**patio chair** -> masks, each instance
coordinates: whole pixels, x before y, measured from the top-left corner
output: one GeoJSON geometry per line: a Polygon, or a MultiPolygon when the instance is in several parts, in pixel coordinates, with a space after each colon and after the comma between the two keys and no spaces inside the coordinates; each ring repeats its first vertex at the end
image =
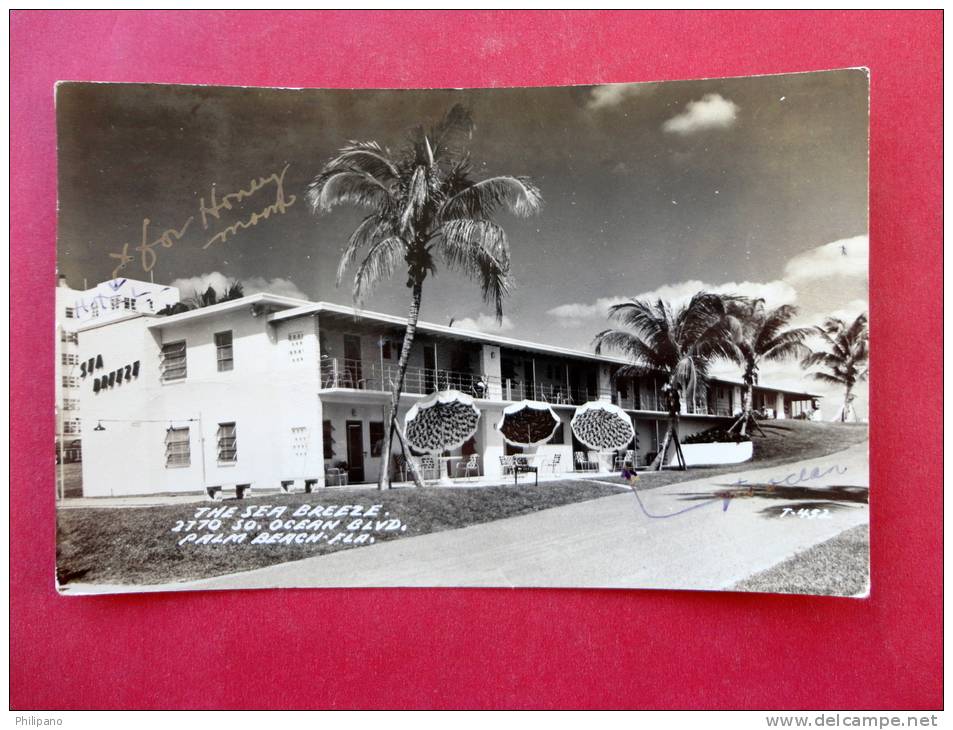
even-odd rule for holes
{"type": "Polygon", "coordinates": [[[634,469],[636,465],[635,451],[630,449],[625,451],[624,454],[617,454],[614,461],[614,470],[621,470],[625,468],[630,468],[634,469]]]}
{"type": "Polygon", "coordinates": [[[512,473],[514,469],[514,461],[515,457],[511,455],[509,456],[499,456],[501,467],[502,467],[503,475],[506,476],[512,473]]]}
{"type": "Polygon", "coordinates": [[[587,471],[592,470],[593,466],[594,466],[585,453],[580,451],[574,453],[575,461],[576,471],[587,471]]]}
{"type": "Polygon", "coordinates": [[[588,461],[591,466],[592,470],[597,471],[597,472],[601,470],[600,452],[596,451],[588,451],[587,454],[588,461]]]}
{"type": "Polygon", "coordinates": [[[417,461],[419,471],[423,480],[432,479],[438,479],[440,475],[440,466],[438,461],[431,455],[425,455],[420,457],[417,461]]]}
{"type": "Polygon", "coordinates": [[[555,453],[547,465],[551,470],[553,474],[556,474],[559,465],[561,460],[561,454],[555,453]]]}
{"type": "Polygon", "coordinates": [[[348,484],[348,476],[346,470],[336,467],[325,467],[325,482],[327,486],[343,486],[348,484]]]}
{"type": "Polygon", "coordinates": [[[461,470],[464,472],[464,476],[468,478],[470,477],[471,471],[475,476],[479,476],[479,454],[471,454],[467,460],[457,463],[455,469],[458,477],[461,470]]]}

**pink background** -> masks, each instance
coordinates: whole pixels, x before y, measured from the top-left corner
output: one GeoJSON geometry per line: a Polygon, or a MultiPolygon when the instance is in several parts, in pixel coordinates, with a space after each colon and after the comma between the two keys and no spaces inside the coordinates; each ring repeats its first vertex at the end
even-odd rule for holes
{"type": "Polygon", "coordinates": [[[16,709],[173,707],[190,708],[522,707],[754,708],[936,708],[942,705],[941,250],[942,12],[397,12],[13,12],[11,19],[12,210],[11,705],[16,709]],[[643,591],[539,590],[291,590],[77,598],[59,597],[54,590],[55,534],[53,468],[53,303],[56,193],[53,85],[56,80],[137,81],[274,86],[350,87],[554,85],[791,72],[868,65],[872,81],[871,163],[872,483],[872,594],[870,600],[643,591]]]}

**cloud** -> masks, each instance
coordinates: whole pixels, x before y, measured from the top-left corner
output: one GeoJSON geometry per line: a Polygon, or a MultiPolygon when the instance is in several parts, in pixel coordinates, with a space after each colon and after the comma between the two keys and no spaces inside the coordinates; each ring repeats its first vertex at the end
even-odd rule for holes
{"type": "MultiPolygon", "coordinates": [[[[237,280],[216,271],[197,276],[177,279],[171,282],[171,286],[178,288],[182,299],[186,299],[194,295],[203,293],[210,286],[221,295],[237,280]]],[[[288,279],[278,277],[270,279],[258,276],[240,279],[246,295],[266,292],[275,295],[307,300],[307,295],[288,279]]]]}
{"type": "MultiPolygon", "coordinates": [[[[686,304],[692,296],[701,291],[719,294],[736,294],[752,298],[764,298],[769,307],[796,302],[797,292],[793,287],[784,281],[758,282],[730,282],[717,285],[696,280],[688,280],[679,283],[661,286],[651,291],[640,293],[634,298],[654,300],[661,298],[676,307],[686,304]]],[[[629,297],[616,296],[600,298],[591,303],[573,303],[563,304],[548,310],[547,314],[559,319],[564,326],[578,326],[586,320],[598,319],[605,320],[609,309],[612,305],[628,301],[629,297]]]]}
{"type": "Polygon", "coordinates": [[[868,258],[869,240],[867,235],[838,240],[818,247],[796,256],[787,262],[784,272],[784,278],[791,281],[839,276],[867,278],[868,272],[868,258]]]}
{"type": "Polygon", "coordinates": [[[595,302],[589,304],[579,303],[570,303],[559,305],[547,311],[548,314],[560,320],[564,326],[575,326],[581,324],[585,319],[605,318],[609,307],[629,300],[626,296],[598,298],[595,302]]]}
{"type": "Polygon", "coordinates": [[[267,293],[297,299],[307,300],[310,298],[296,286],[291,280],[279,277],[268,279],[256,276],[241,280],[246,294],[263,293],[267,293]]]}
{"type": "Polygon", "coordinates": [[[477,331],[487,333],[501,333],[507,331],[512,330],[515,326],[508,316],[503,315],[502,322],[498,322],[494,316],[483,313],[479,313],[476,318],[469,317],[460,319],[454,321],[453,326],[461,329],[477,331]]]}
{"type": "Polygon", "coordinates": [[[656,84],[648,83],[626,83],[622,84],[607,84],[593,87],[590,93],[586,108],[593,110],[615,107],[627,99],[635,98],[653,92],[656,84]]]}
{"type": "Polygon", "coordinates": [[[768,282],[729,282],[717,285],[696,280],[689,280],[675,284],[662,286],[654,290],[640,294],[635,298],[646,299],[663,299],[675,306],[686,305],[693,295],[701,291],[717,294],[734,294],[754,299],[759,298],[764,299],[768,307],[775,307],[785,304],[793,304],[797,299],[797,292],[793,286],[783,280],[775,280],[768,282]]]}
{"type": "Polygon", "coordinates": [[[710,129],[723,129],[732,126],[736,119],[738,107],[735,103],[723,97],[719,94],[712,93],[704,95],[700,100],[688,102],[684,111],[663,123],[662,127],[663,131],[683,135],[688,135],[700,131],[710,129]]]}
{"type": "Polygon", "coordinates": [[[182,299],[185,299],[194,295],[203,293],[210,286],[219,293],[225,291],[235,280],[221,273],[216,271],[192,277],[175,279],[171,282],[171,286],[178,288],[182,299]]]}
{"type": "Polygon", "coordinates": [[[865,299],[854,299],[842,307],[834,310],[827,315],[828,317],[840,319],[846,322],[850,322],[856,319],[862,313],[869,312],[869,302],[865,299]]]}

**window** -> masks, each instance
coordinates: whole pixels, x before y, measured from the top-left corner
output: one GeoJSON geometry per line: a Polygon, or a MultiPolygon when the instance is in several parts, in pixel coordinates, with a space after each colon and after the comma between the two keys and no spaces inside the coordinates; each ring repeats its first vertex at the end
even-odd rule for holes
{"type": "Polygon", "coordinates": [[[218,425],[217,442],[218,462],[237,462],[237,446],[236,425],[233,421],[232,423],[221,423],[218,425]]]}
{"type": "Polygon", "coordinates": [[[80,419],[72,419],[63,421],[63,434],[77,434],[81,432],[80,419]]]}
{"type": "Polygon", "coordinates": [[[166,451],[166,467],[190,466],[190,431],[189,427],[179,428],[167,428],[165,441],[166,451]]]}
{"type": "Polygon", "coordinates": [[[121,296],[114,296],[110,298],[110,308],[114,310],[119,309],[121,300],[121,296]]]}
{"type": "Polygon", "coordinates": [[[78,344],[78,336],[76,332],[64,331],[61,332],[61,342],[66,343],[78,344]]]}
{"type": "Polygon", "coordinates": [[[371,457],[380,457],[382,454],[385,436],[384,431],[384,422],[369,422],[369,435],[371,447],[371,457]]]}
{"type": "Polygon", "coordinates": [[[160,368],[161,370],[161,380],[168,381],[186,378],[187,372],[186,345],[186,341],[180,341],[163,344],[162,348],[160,368]]]}
{"type": "Polygon", "coordinates": [[[74,376],[62,376],[62,387],[67,388],[75,388],[79,387],[78,378],[74,376]]]}
{"type": "Polygon", "coordinates": [[[65,398],[63,402],[62,408],[64,411],[77,410],[79,409],[79,399],[65,398]]]}
{"type": "Polygon", "coordinates": [[[292,363],[304,362],[304,344],[303,342],[304,332],[293,332],[289,334],[289,356],[292,363]]]}
{"type": "Polygon", "coordinates": [[[78,355],[69,353],[61,353],[61,365],[77,365],[79,361],[78,360],[78,355]]]}
{"type": "Polygon", "coordinates": [[[214,336],[217,354],[217,368],[219,372],[229,371],[233,369],[233,348],[232,331],[218,332],[214,336]]]}
{"type": "Polygon", "coordinates": [[[123,309],[129,310],[136,311],[136,303],[134,299],[130,298],[123,298],[123,309]]]}
{"type": "Polygon", "coordinates": [[[71,307],[65,307],[65,318],[72,319],[76,317],[75,308],[71,307]]]}

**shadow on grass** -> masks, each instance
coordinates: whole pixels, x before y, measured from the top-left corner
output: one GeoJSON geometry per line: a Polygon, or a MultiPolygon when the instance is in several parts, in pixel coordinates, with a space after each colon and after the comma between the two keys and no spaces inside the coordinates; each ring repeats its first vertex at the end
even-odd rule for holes
{"type": "Polygon", "coordinates": [[[837,503],[868,503],[869,491],[868,487],[848,486],[826,486],[822,487],[784,486],[767,483],[761,483],[709,492],[693,493],[678,493],[687,501],[694,501],[718,499],[752,498],[775,499],[792,501],[796,500],[823,501],[837,503]]]}

